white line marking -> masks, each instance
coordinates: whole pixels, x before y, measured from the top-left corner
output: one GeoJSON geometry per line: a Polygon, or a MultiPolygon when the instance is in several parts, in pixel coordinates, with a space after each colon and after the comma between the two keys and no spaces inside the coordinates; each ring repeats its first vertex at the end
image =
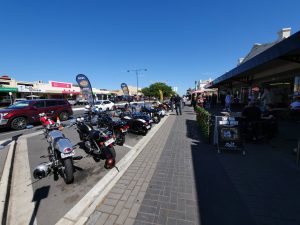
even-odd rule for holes
{"type": "Polygon", "coordinates": [[[134,147],[124,144],[122,145],[127,148],[132,149],[134,147]]]}
{"type": "MultiPolygon", "coordinates": [[[[33,192],[32,185],[27,185],[32,182],[31,179],[31,175],[28,154],[27,138],[20,138],[17,142],[16,152],[15,157],[13,173],[12,186],[9,206],[8,219],[8,224],[30,224],[31,217],[33,213],[35,206],[35,202],[32,202],[33,192]]],[[[33,223],[36,224],[36,219],[33,223]]]]}
{"type": "Polygon", "coordinates": [[[0,184],[0,217],[2,217],[5,203],[6,198],[8,181],[10,168],[11,166],[11,162],[13,153],[13,149],[15,144],[15,142],[14,140],[11,144],[9,149],[7,155],[5,162],[4,168],[2,174],[0,184]]]}

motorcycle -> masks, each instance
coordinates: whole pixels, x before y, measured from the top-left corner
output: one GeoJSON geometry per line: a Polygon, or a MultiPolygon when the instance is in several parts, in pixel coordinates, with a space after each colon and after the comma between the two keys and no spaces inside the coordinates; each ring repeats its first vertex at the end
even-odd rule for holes
{"type": "Polygon", "coordinates": [[[62,130],[63,128],[61,124],[60,123],[59,119],[58,117],[56,122],[54,121],[44,113],[40,113],[39,115],[39,119],[42,124],[43,128],[43,131],[46,138],[48,134],[48,133],[53,130],[62,130]]]}
{"type": "Polygon", "coordinates": [[[151,126],[150,122],[148,122],[140,118],[133,118],[131,114],[130,113],[126,113],[122,112],[123,113],[119,113],[119,116],[121,120],[126,121],[126,122],[129,127],[129,131],[141,134],[145,136],[147,133],[150,128],[151,130],[151,126]]]}
{"type": "Polygon", "coordinates": [[[143,112],[149,115],[152,119],[154,123],[159,123],[161,119],[161,117],[159,113],[159,110],[158,110],[154,108],[148,108],[144,106],[144,107],[141,108],[141,112],[143,112]]]}
{"type": "Polygon", "coordinates": [[[49,143],[48,150],[48,155],[41,157],[46,158],[47,156],[50,162],[44,162],[38,165],[33,171],[33,175],[35,179],[41,179],[53,173],[54,175],[54,180],[58,180],[58,175],[62,176],[66,184],[71,184],[74,180],[74,174],[73,159],[78,160],[82,158],[81,156],[77,157],[73,157],[75,153],[73,146],[70,140],[64,136],[62,132],[58,130],[47,130],[46,135],[47,142],[49,143]]]}
{"type": "Polygon", "coordinates": [[[100,113],[98,116],[98,127],[101,128],[105,128],[112,132],[115,137],[115,143],[118,145],[122,146],[125,142],[125,137],[127,133],[129,127],[125,121],[120,120],[114,121],[110,116],[105,113],[100,113]]]}
{"type": "Polygon", "coordinates": [[[84,145],[84,148],[89,155],[93,156],[93,159],[98,163],[101,159],[105,161],[105,169],[112,169],[115,165],[115,159],[116,155],[114,147],[114,143],[115,141],[112,134],[113,133],[106,129],[94,129],[92,125],[82,117],[81,118],[77,118],[75,122],[68,127],[70,127],[76,124],[76,128],[79,135],[80,139],[84,145]]]}

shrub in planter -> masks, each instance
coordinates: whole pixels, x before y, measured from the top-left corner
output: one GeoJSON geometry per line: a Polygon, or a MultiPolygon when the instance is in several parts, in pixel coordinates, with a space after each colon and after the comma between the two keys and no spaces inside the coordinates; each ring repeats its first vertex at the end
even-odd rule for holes
{"type": "Polygon", "coordinates": [[[201,131],[205,138],[209,141],[210,133],[210,122],[211,114],[203,108],[198,106],[196,106],[196,107],[197,121],[200,126],[201,131]]]}

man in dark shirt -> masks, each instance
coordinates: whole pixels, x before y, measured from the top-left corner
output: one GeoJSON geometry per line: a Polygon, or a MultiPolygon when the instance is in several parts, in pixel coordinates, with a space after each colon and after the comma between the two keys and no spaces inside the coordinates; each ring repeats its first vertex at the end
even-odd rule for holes
{"type": "Polygon", "coordinates": [[[261,132],[261,129],[259,121],[261,118],[261,111],[259,107],[254,104],[256,103],[252,102],[249,102],[248,106],[245,107],[242,112],[242,116],[246,117],[245,118],[244,122],[242,124],[242,131],[247,135],[245,136],[254,140],[257,140],[261,132]]]}
{"type": "Polygon", "coordinates": [[[174,99],[175,107],[177,116],[180,112],[180,115],[182,115],[181,108],[181,99],[179,95],[176,95],[174,99]]]}
{"type": "Polygon", "coordinates": [[[251,101],[248,105],[248,106],[245,107],[242,112],[242,116],[244,116],[245,117],[247,121],[256,121],[260,119],[261,117],[261,111],[259,107],[257,106],[252,102],[251,101]]]}

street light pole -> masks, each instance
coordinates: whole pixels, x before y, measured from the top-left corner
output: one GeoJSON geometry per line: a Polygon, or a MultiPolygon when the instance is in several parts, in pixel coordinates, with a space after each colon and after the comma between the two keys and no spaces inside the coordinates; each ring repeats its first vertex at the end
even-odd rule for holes
{"type": "Polygon", "coordinates": [[[137,81],[137,99],[138,97],[138,73],[141,71],[147,71],[147,69],[133,69],[131,70],[127,70],[127,72],[135,72],[137,81]]]}

